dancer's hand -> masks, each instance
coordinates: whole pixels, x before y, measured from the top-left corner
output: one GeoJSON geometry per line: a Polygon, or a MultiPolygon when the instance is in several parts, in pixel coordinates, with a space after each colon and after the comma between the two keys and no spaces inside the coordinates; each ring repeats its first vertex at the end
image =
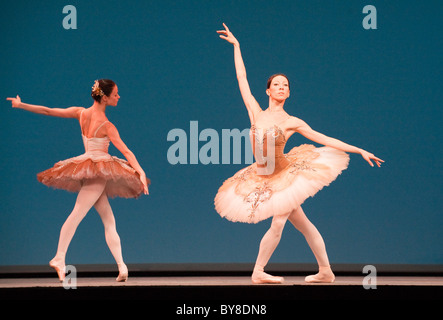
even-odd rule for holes
{"type": "Polygon", "coordinates": [[[146,195],[149,195],[148,185],[147,183],[147,179],[145,174],[144,174],[140,176],[140,179],[143,185],[144,191],[145,196],[146,195]]]}
{"type": "Polygon", "coordinates": [[[234,45],[239,45],[239,43],[232,33],[226,25],[227,24],[223,23],[225,30],[219,30],[216,32],[220,34],[219,38],[225,39],[225,40],[234,45]]]}
{"type": "Polygon", "coordinates": [[[13,98],[7,97],[9,98],[5,99],[11,101],[12,105],[13,108],[17,108],[19,107],[21,103],[21,100],[18,94],[16,97],[17,98],[13,98]]]}
{"type": "Polygon", "coordinates": [[[373,167],[374,166],[371,160],[375,161],[375,162],[379,168],[380,167],[382,162],[384,162],[384,161],[377,157],[375,155],[364,150],[361,150],[360,153],[365,160],[373,167]]]}

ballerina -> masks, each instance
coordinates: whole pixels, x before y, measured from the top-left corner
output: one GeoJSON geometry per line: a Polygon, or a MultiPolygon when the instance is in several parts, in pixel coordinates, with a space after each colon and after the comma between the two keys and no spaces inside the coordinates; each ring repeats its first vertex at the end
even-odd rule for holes
{"type": "Polygon", "coordinates": [[[79,122],[83,141],[85,148],[85,153],[79,156],[57,162],[53,167],[38,174],[37,179],[47,186],[79,193],[72,211],[61,228],[57,251],[55,257],[50,261],[49,265],[56,270],[60,281],[65,279],[65,258],[68,247],[78,226],[90,209],[94,206],[101,218],[104,225],[106,242],[118,266],[119,274],[116,280],[120,282],[128,280],[128,270],[123,260],[120,239],[116,229],[115,219],[107,197],[138,198],[142,193],[149,194],[148,188],[149,180],[134,155],[120,138],[117,128],[106,118],[105,111],[107,106],[116,106],[120,98],[117,85],[110,79],[95,80],[91,95],[95,102],[90,108],[76,107],[70,107],[65,109],[48,107],[23,103],[18,95],[14,98],[6,98],[12,102],[12,107],[26,110],[34,113],[63,118],[76,118],[79,122]],[[108,148],[110,141],[124,155],[127,161],[109,155],[108,148]]]}
{"type": "Polygon", "coordinates": [[[319,190],[328,185],[348,166],[349,157],[346,152],[359,154],[373,167],[373,160],[379,167],[384,161],[366,151],[315,131],[304,121],[288,114],[284,109],[285,100],[290,96],[290,82],[284,74],[275,74],[268,79],[266,93],[269,97],[269,107],[263,111],[250,91],[239,43],[227,26],[223,23],[225,29],[217,31],[221,38],[232,44],[234,48],[234,62],[240,91],[251,122],[250,136],[256,162],[241,170],[223,183],[216,194],[214,202],[216,211],[223,217],[234,222],[256,223],[273,216],[271,225],[260,242],[259,251],[251,278],[253,283],[283,283],[283,277],[272,276],[263,271],[278,244],[287,219],[304,235],[318,263],[319,273],[305,277],[307,283],[318,282],[332,283],[335,278],[330,266],[323,238],[319,232],[306,216],[301,207],[305,199],[316,194],[319,190]],[[295,147],[284,155],[283,150],[288,139],[296,132],[315,142],[325,146],[320,148],[307,144],[295,147]]]}

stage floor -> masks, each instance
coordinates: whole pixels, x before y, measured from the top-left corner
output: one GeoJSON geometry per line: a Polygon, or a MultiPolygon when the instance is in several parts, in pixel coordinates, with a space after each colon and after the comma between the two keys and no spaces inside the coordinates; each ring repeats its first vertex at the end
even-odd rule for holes
{"type": "Polygon", "coordinates": [[[289,307],[288,301],[295,300],[443,300],[443,277],[435,276],[378,276],[374,288],[368,289],[363,286],[363,276],[337,276],[335,282],[331,284],[305,284],[303,276],[286,276],[284,284],[252,284],[249,276],[163,276],[129,277],[127,282],[119,283],[115,281],[115,277],[85,277],[79,276],[75,282],[64,283],[74,288],[67,289],[56,277],[18,278],[6,278],[0,279],[0,300],[142,300],[150,304],[151,308],[160,306],[164,307],[165,303],[174,308],[184,303],[217,303],[238,304],[264,302],[269,308],[283,306],[289,307]],[[162,303],[157,305],[156,300],[162,303]]]}
{"type": "MultiPolygon", "coordinates": [[[[78,277],[76,283],[77,288],[88,287],[125,287],[138,286],[149,287],[160,286],[164,287],[173,286],[242,286],[337,286],[363,286],[363,276],[349,276],[337,277],[334,283],[330,284],[310,284],[305,282],[303,277],[291,276],[285,277],[284,283],[280,284],[266,284],[262,285],[252,284],[250,277],[242,276],[215,276],[201,277],[186,276],[182,277],[130,277],[127,282],[116,282],[112,277],[78,277]]],[[[378,276],[376,286],[443,286],[443,277],[420,277],[378,276]]],[[[28,278],[6,279],[0,279],[0,288],[63,287],[63,284],[58,281],[56,277],[51,278],[28,278]]]]}

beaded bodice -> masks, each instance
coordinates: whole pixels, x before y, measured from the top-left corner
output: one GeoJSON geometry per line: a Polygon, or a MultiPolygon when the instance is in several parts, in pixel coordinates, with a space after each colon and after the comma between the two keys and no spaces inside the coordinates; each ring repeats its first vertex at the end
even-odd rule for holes
{"type": "Polygon", "coordinates": [[[284,148],[286,144],[286,139],[283,130],[278,125],[274,125],[266,129],[259,128],[254,123],[251,127],[251,142],[254,156],[257,163],[257,175],[272,175],[279,172],[289,164],[289,162],[285,157],[284,152],[284,148]]]}

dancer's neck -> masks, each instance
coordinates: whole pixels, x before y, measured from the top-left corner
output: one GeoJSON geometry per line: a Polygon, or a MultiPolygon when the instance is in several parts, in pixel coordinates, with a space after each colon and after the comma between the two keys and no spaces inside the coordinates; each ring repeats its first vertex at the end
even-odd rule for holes
{"type": "Polygon", "coordinates": [[[271,112],[275,112],[284,111],[284,106],[285,100],[281,101],[276,100],[272,99],[269,100],[269,105],[268,110],[271,112]]]}
{"type": "Polygon", "coordinates": [[[92,108],[96,111],[101,113],[105,113],[106,109],[106,104],[97,102],[98,101],[95,101],[91,108],[92,108]]]}

